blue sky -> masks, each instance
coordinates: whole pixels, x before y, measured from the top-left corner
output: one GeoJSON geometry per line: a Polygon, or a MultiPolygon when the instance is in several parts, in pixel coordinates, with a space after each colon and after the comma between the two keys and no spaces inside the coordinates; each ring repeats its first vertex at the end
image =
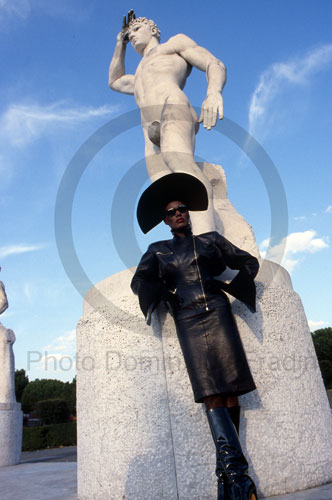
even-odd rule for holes
{"type": "MultiPolygon", "coordinates": [[[[55,235],[54,220],[58,190],[64,174],[70,170],[71,160],[82,145],[88,141],[84,154],[96,146],[96,153],[81,172],[75,185],[72,207],[72,235],[78,259],[90,282],[95,283],[135,263],[150,241],[169,237],[166,227],[157,228],[147,236],[140,235],[131,206],[148,181],[143,165],[144,151],[143,137],[135,113],[128,119],[125,114],[136,109],[134,98],[110,91],[107,85],[108,68],[123,15],[132,7],[140,15],[153,19],[161,29],[162,41],[177,33],[184,33],[209,50],[225,63],[229,76],[224,90],[225,116],[251,133],[271,158],[281,179],[288,205],[288,235],[284,264],[291,273],[294,288],[300,295],[312,330],[332,325],[331,248],[332,198],[331,194],[332,70],[332,3],[328,0],[299,2],[253,0],[194,2],[126,2],[62,0],[51,2],[40,0],[0,0],[0,52],[2,72],[0,92],[0,278],[5,284],[11,308],[1,316],[2,323],[15,331],[17,339],[15,346],[16,368],[26,368],[30,379],[48,377],[70,380],[74,376],[75,326],[81,314],[82,296],[87,290],[87,283],[81,282],[77,289],[64,268],[56,243],[56,235],[63,252],[64,238],[69,224],[67,207],[59,207],[58,231],[55,235]],[[109,140],[110,134],[122,124],[124,132],[109,140]],[[126,192],[121,183],[126,175],[131,180],[126,192]]],[[[229,138],[224,124],[221,133],[201,129],[197,137],[196,153],[199,158],[222,165],[226,173],[230,200],[253,227],[262,252],[266,250],[271,228],[270,206],[266,188],[257,168],[229,138]]],[[[203,73],[194,69],[185,89],[192,103],[199,107],[205,96],[206,80],[203,73]]],[[[127,71],[133,73],[139,61],[138,53],[127,47],[127,71]]],[[[271,256],[278,259],[278,245],[273,246],[271,256]]]]}

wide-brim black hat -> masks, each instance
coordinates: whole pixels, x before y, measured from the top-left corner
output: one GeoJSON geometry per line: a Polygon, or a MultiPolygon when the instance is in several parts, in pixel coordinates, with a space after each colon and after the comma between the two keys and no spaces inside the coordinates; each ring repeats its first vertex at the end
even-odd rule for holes
{"type": "Polygon", "coordinates": [[[186,204],[190,211],[203,211],[207,209],[208,205],[208,196],[207,191],[203,183],[198,179],[192,175],[184,173],[171,173],[160,178],[154,182],[143,192],[138,203],[137,212],[137,217],[139,225],[144,234],[145,234],[161,222],[164,218],[166,205],[172,201],[180,201],[186,204]]]}

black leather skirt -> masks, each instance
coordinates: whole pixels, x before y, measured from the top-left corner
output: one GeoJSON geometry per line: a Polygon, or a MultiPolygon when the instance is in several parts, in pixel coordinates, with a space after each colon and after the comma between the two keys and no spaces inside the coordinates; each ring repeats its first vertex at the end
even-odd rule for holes
{"type": "Polygon", "coordinates": [[[193,390],[195,402],[200,402],[206,396],[220,394],[226,396],[239,396],[256,389],[249,367],[237,327],[227,298],[221,296],[214,300],[210,310],[201,310],[189,317],[180,318],[174,317],[178,336],[193,390]]]}

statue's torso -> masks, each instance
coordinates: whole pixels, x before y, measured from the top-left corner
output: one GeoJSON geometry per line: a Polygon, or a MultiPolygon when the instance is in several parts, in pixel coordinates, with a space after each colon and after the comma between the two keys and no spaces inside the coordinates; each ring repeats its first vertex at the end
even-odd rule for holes
{"type": "Polygon", "coordinates": [[[168,98],[179,104],[188,102],[187,98],[182,91],[186,82],[186,80],[191,71],[191,66],[176,51],[173,43],[168,42],[156,46],[148,52],[142,59],[136,71],[135,78],[135,97],[137,104],[140,108],[147,106],[163,105],[168,98]]]}

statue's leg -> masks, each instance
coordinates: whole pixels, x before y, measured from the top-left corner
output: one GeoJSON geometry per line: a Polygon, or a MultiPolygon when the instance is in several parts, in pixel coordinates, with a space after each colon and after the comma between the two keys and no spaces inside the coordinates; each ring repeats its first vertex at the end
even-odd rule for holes
{"type": "Polygon", "coordinates": [[[191,212],[191,219],[193,227],[193,232],[196,234],[215,230],[215,225],[213,203],[213,194],[211,185],[209,181],[199,168],[194,159],[195,137],[195,133],[197,129],[197,116],[187,100],[180,103],[171,102],[169,98],[164,106],[161,118],[160,141],[160,147],[163,163],[167,165],[168,169],[173,172],[184,172],[192,175],[199,179],[205,186],[208,193],[209,203],[208,210],[203,212],[191,212]]]}
{"type": "Polygon", "coordinates": [[[152,182],[165,175],[171,173],[168,167],[163,161],[160,149],[160,124],[163,104],[156,105],[156,104],[151,105],[151,104],[140,108],[141,114],[141,121],[145,142],[145,158],[146,166],[149,177],[152,182]],[[152,136],[156,136],[156,139],[151,136],[151,130],[155,131],[152,136]]]}
{"type": "Polygon", "coordinates": [[[148,132],[148,127],[144,127],[143,129],[145,140],[145,159],[147,171],[151,182],[155,181],[159,178],[165,175],[170,173],[170,170],[163,160],[161,152],[159,147],[151,142],[148,132]]]}

